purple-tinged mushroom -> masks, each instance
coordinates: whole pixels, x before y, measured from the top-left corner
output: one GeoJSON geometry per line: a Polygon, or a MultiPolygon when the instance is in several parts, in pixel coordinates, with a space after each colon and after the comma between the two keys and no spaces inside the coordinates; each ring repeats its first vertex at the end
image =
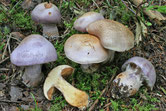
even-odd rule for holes
{"type": "Polygon", "coordinates": [[[125,71],[121,73],[114,79],[113,83],[112,92],[111,90],[112,96],[112,97],[116,98],[120,98],[127,97],[134,95],[139,89],[143,84],[144,81],[151,90],[152,90],[156,80],[156,74],[154,66],[148,60],[141,57],[133,57],[128,60],[122,65],[122,70],[125,71]]]}
{"type": "Polygon", "coordinates": [[[53,45],[46,39],[40,35],[36,34],[31,34],[33,35],[30,35],[24,39],[23,40],[19,45],[12,53],[10,57],[12,63],[16,65],[17,66],[25,66],[25,71],[23,77],[22,76],[23,82],[24,84],[29,87],[34,87],[38,85],[42,80],[44,76],[42,72],[41,73],[41,68],[42,64],[54,61],[58,58],[57,57],[56,51],[53,45]]]}
{"type": "Polygon", "coordinates": [[[99,13],[95,12],[88,12],[84,14],[77,19],[74,23],[74,28],[79,31],[82,32],[87,32],[86,29],[87,26],[91,23],[98,20],[104,19],[103,15],[99,13]]]}
{"type": "Polygon", "coordinates": [[[45,37],[58,38],[59,36],[58,27],[57,29],[57,24],[61,22],[61,15],[59,10],[54,4],[45,2],[44,3],[38,4],[33,10],[31,14],[32,20],[38,23],[42,24],[43,28],[43,36],[45,37]]]}

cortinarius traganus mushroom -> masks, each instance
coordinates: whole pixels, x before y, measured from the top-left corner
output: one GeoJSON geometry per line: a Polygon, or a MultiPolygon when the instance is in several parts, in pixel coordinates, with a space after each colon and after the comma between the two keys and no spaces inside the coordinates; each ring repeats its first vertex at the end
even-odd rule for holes
{"type": "Polygon", "coordinates": [[[59,34],[58,29],[56,25],[59,23],[60,23],[61,19],[61,15],[59,10],[54,4],[45,2],[44,3],[38,4],[33,10],[31,14],[32,20],[38,23],[41,23],[43,27],[43,36],[46,37],[53,37],[58,38],[59,36],[59,34]]]}
{"type": "Polygon", "coordinates": [[[141,83],[145,82],[150,89],[152,90],[156,80],[156,74],[154,66],[146,59],[145,59],[141,57],[133,57],[128,60],[122,65],[122,70],[125,72],[120,73],[113,81],[113,85],[111,93],[112,93],[112,97],[116,98],[120,98],[127,97],[134,95],[139,89],[143,84],[141,83]]]}
{"type": "Polygon", "coordinates": [[[52,98],[52,95],[54,91],[55,87],[56,88],[60,91],[61,91],[66,101],[71,105],[77,107],[81,109],[85,109],[89,104],[89,97],[87,93],[78,89],[74,87],[65,80],[62,76],[63,75],[70,75],[74,72],[74,68],[70,67],[72,66],[65,65],[61,65],[59,66],[58,66],[51,71],[48,75],[48,76],[45,81],[44,84],[43,88],[45,97],[49,100],[53,99],[52,98]]]}
{"type": "Polygon", "coordinates": [[[100,42],[98,38],[92,35],[88,34],[75,34],[73,35],[67,39],[66,43],[65,41],[64,49],[66,57],[75,62],[81,64],[81,67],[83,71],[89,73],[93,72],[97,70],[97,66],[99,66],[95,63],[100,63],[104,61],[108,58],[108,51],[105,49],[103,47],[100,42]]]}
{"type": "Polygon", "coordinates": [[[88,12],[84,14],[80,17],[74,22],[74,28],[79,31],[82,32],[86,32],[86,27],[91,23],[98,20],[104,19],[103,15],[99,13],[95,12],[88,12]]]}
{"type": "Polygon", "coordinates": [[[22,76],[23,82],[24,84],[29,87],[34,87],[38,85],[41,81],[42,80],[44,75],[43,74],[41,71],[41,64],[42,64],[54,61],[58,58],[57,57],[56,51],[53,45],[46,39],[40,35],[36,34],[31,34],[33,35],[30,35],[24,39],[22,41],[19,45],[12,53],[10,57],[12,63],[16,65],[17,66],[25,66],[25,71],[23,77],[22,76]]]}
{"type": "Polygon", "coordinates": [[[100,20],[90,23],[86,29],[89,34],[92,34],[98,37],[99,37],[100,41],[104,48],[109,49],[110,58],[109,62],[110,61],[112,60],[114,56],[114,52],[116,51],[121,52],[131,49],[134,45],[134,36],[132,32],[126,27],[122,24],[118,22],[112,20],[106,19],[102,19],[104,20],[100,20]]]}

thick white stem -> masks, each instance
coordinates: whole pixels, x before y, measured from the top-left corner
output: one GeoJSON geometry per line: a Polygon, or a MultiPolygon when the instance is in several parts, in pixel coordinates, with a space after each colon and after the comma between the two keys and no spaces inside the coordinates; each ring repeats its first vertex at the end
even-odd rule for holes
{"type": "Polygon", "coordinates": [[[108,62],[109,63],[113,61],[115,53],[116,52],[112,50],[108,50],[108,58],[103,62],[101,63],[104,64],[108,62]]]}
{"type": "Polygon", "coordinates": [[[98,70],[99,66],[99,64],[81,64],[81,68],[83,72],[90,73],[92,73],[98,70]]]}
{"type": "Polygon", "coordinates": [[[27,66],[26,65],[24,74],[22,78],[23,79],[23,83],[28,87],[34,87],[38,85],[42,80],[44,76],[42,72],[41,71],[41,65],[34,65],[30,66],[27,66]]]}
{"type": "Polygon", "coordinates": [[[43,36],[47,38],[53,38],[58,39],[59,35],[58,29],[56,25],[57,24],[43,24],[43,36]]]}

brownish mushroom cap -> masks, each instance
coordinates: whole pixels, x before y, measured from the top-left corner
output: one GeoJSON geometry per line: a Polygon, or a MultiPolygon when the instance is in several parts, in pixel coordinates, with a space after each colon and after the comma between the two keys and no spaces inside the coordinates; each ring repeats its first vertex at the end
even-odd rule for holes
{"type": "Polygon", "coordinates": [[[121,52],[131,49],[134,45],[134,36],[132,32],[126,27],[122,24],[118,22],[112,20],[106,19],[102,19],[104,20],[99,20],[92,23],[88,25],[87,29],[86,29],[88,33],[92,34],[100,38],[101,42],[102,45],[107,49],[109,49],[115,51],[121,52]]]}
{"type": "Polygon", "coordinates": [[[107,59],[108,55],[108,51],[102,47],[98,38],[92,35],[88,34],[74,34],[76,35],[72,35],[70,38],[69,37],[65,43],[64,48],[65,53],[67,57],[68,58],[73,61],[80,64],[87,64],[98,63],[102,62],[107,59]]]}

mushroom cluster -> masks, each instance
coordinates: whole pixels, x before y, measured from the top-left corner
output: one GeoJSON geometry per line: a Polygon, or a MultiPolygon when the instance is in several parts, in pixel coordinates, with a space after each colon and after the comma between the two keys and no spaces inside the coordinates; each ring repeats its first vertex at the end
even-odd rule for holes
{"type": "Polygon", "coordinates": [[[145,59],[141,57],[133,57],[128,60],[122,65],[122,70],[125,72],[120,73],[113,81],[113,86],[111,91],[113,99],[114,98],[119,98],[128,97],[134,95],[139,89],[143,84],[144,81],[151,90],[152,90],[156,80],[156,74],[154,66],[146,59],[145,59]]]}
{"type": "MultiPolygon", "coordinates": [[[[99,63],[104,63],[109,62],[113,60],[115,51],[119,52],[123,52],[129,50],[134,47],[134,34],[126,27],[122,24],[118,22],[112,20],[106,19],[100,13],[94,12],[87,12],[77,19],[74,23],[74,28],[79,31],[87,33],[89,34],[75,34],[69,37],[66,41],[64,45],[64,51],[67,58],[81,65],[83,72],[91,73],[97,70],[99,66],[99,63]]],[[[26,37],[12,53],[10,57],[12,63],[18,66],[22,66],[26,68],[22,77],[23,83],[28,87],[34,87],[39,85],[44,78],[41,68],[42,64],[54,61],[57,59],[57,55],[55,47],[44,37],[58,38],[59,36],[57,25],[61,20],[61,15],[59,10],[54,4],[45,2],[37,5],[33,10],[31,14],[32,20],[43,25],[43,36],[37,34],[33,34],[26,37]]],[[[152,90],[156,80],[156,75],[154,67],[148,60],[141,57],[133,57],[125,62],[122,67],[123,72],[118,75],[113,81],[113,86],[111,92],[113,98],[119,98],[128,97],[134,95],[145,82],[150,89],[152,90]]],[[[69,104],[82,110],[88,107],[89,103],[89,97],[87,93],[76,88],[66,81],[63,77],[71,75],[74,73],[74,68],[68,65],[59,65],[50,71],[50,72],[45,80],[43,88],[44,94],[48,100],[52,100],[53,93],[58,89],[63,95],[65,99],[69,104]]]]}

